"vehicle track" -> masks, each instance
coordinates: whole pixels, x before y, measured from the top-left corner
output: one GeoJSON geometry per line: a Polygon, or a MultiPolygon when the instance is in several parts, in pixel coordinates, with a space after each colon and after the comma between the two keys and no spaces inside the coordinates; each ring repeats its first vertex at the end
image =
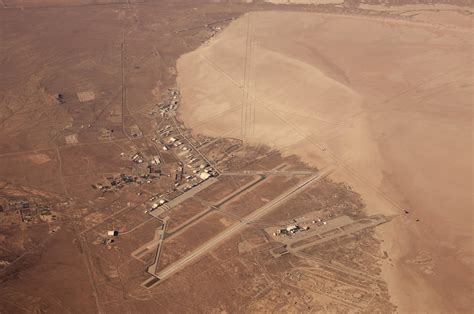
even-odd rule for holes
{"type": "Polygon", "coordinates": [[[244,218],[243,221],[235,224],[219,234],[219,235],[208,241],[200,247],[196,249],[188,255],[182,258],[172,265],[166,268],[156,276],[162,281],[168,278],[192,262],[217,246],[222,242],[238,232],[242,229],[247,226],[247,223],[258,219],[268,213],[275,208],[286,202],[286,201],[304,190],[313,183],[325,178],[330,172],[334,170],[333,167],[327,167],[308,179],[304,181],[258,209],[244,218]]]}

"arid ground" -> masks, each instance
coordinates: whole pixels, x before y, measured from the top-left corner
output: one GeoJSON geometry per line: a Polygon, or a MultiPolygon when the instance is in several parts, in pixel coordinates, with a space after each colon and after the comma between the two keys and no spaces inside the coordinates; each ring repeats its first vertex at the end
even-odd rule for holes
{"type": "Polygon", "coordinates": [[[178,82],[184,97],[182,116],[186,124],[196,132],[214,136],[221,134],[243,138],[250,142],[270,145],[287,153],[302,156],[304,161],[320,167],[329,164],[336,164],[338,168],[335,177],[348,182],[364,196],[370,210],[402,215],[395,223],[380,230],[379,237],[383,239],[394,264],[385,273],[402,312],[434,310],[468,310],[472,304],[473,247],[472,164],[473,81],[472,66],[472,18],[458,14],[449,19],[453,22],[465,21],[462,25],[443,24],[443,13],[439,13],[440,24],[374,18],[293,12],[261,12],[245,14],[207,44],[178,60],[178,82]]]}
{"type": "Polygon", "coordinates": [[[229,1],[0,0],[0,313],[193,313],[224,312],[413,313],[469,313],[473,307],[472,165],[472,5],[466,0],[453,4],[423,5],[397,2],[395,7],[376,1],[303,0],[229,1]]]}

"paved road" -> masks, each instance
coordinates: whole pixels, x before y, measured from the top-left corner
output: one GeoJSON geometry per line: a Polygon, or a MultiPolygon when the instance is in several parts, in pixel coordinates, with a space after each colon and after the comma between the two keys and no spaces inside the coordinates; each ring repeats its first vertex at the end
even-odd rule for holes
{"type": "Polygon", "coordinates": [[[157,273],[155,272],[158,267],[161,255],[163,244],[164,237],[166,230],[167,226],[167,222],[169,218],[170,217],[166,217],[163,221],[164,221],[164,225],[160,231],[160,236],[158,244],[158,248],[155,255],[154,262],[154,263],[147,268],[147,271],[151,274],[157,273]]]}
{"type": "Polygon", "coordinates": [[[382,215],[375,215],[362,219],[346,225],[339,226],[329,231],[335,231],[338,233],[332,233],[328,235],[320,234],[316,234],[312,236],[319,236],[320,238],[310,242],[311,243],[305,243],[306,238],[293,243],[287,246],[287,250],[292,253],[303,251],[308,248],[345,236],[361,231],[368,228],[372,228],[389,221],[389,218],[382,215]]]}
{"type": "Polygon", "coordinates": [[[176,130],[177,130],[180,136],[185,139],[192,148],[195,151],[219,174],[221,174],[221,171],[209,160],[207,158],[198,148],[197,149],[185,134],[184,134],[179,126],[177,121],[175,117],[172,117],[172,120],[176,130]]]}
{"type": "Polygon", "coordinates": [[[243,171],[236,171],[224,172],[220,175],[233,176],[244,176],[265,175],[278,175],[285,176],[306,175],[313,175],[319,173],[316,171],[312,171],[298,170],[294,171],[266,170],[245,170],[243,171]]]}
{"type": "Polygon", "coordinates": [[[195,196],[198,193],[204,190],[210,186],[218,181],[218,178],[212,177],[202,182],[196,186],[173,199],[166,203],[160,206],[156,209],[150,211],[149,214],[154,217],[157,218],[165,212],[177,206],[190,198],[195,196]]]}
{"type": "Polygon", "coordinates": [[[295,195],[311,184],[320,180],[329,174],[334,169],[331,167],[327,167],[303,182],[266,204],[247,216],[242,221],[235,224],[227,229],[192,252],[158,274],[161,281],[168,278],[181,269],[198,258],[214,248],[223,241],[235,234],[245,227],[248,223],[258,219],[263,216],[295,195]]]}
{"type": "MultiPolygon", "coordinates": [[[[184,222],[182,224],[166,235],[166,239],[168,240],[178,235],[183,232],[196,223],[200,221],[204,218],[211,212],[214,210],[221,210],[220,206],[221,206],[230,201],[244,192],[249,190],[250,188],[259,186],[257,184],[263,181],[265,178],[259,177],[245,185],[229,195],[220,200],[217,204],[211,204],[202,200],[198,198],[202,203],[206,204],[210,207],[203,212],[198,213],[184,222]]],[[[236,220],[241,220],[240,217],[236,220]]],[[[221,212],[225,215],[227,213],[221,212]]]]}

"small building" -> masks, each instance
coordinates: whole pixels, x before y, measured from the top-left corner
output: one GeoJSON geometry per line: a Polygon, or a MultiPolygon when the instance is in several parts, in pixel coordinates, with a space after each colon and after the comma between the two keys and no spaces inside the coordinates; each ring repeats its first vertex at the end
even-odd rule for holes
{"type": "Polygon", "coordinates": [[[118,236],[119,232],[116,230],[111,230],[107,232],[107,235],[110,236],[118,236]]]}
{"type": "Polygon", "coordinates": [[[201,172],[199,175],[200,179],[205,180],[207,180],[210,176],[210,174],[206,172],[201,172]]]}
{"type": "Polygon", "coordinates": [[[286,230],[288,232],[292,233],[296,233],[300,228],[299,226],[295,225],[291,225],[287,227],[286,230]]]}

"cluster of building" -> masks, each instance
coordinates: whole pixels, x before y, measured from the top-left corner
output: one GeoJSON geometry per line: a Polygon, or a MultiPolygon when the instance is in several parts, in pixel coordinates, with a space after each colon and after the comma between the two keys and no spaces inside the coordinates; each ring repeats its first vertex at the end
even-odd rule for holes
{"type": "Polygon", "coordinates": [[[121,153],[121,157],[129,159],[132,163],[131,168],[131,174],[126,174],[122,173],[117,176],[113,176],[107,177],[108,183],[104,184],[100,183],[91,186],[94,188],[104,193],[120,190],[127,185],[134,183],[140,184],[151,183],[153,179],[158,179],[161,175],[161,163],[160,156],[156,155],[149,157],[144,156],[141,152],[134,152],[130,154],[121,153]]]}
{"type": "MultiPolygon", "coordinates": [[[[132,165],[130,174],[121,174],[117,176],[112,176],[107,178],[108,182],[105,184],[99,183],[92,186],[103,193],[121,189],[125,186],[131,184],[140,184],[149,183],[163,175],[162,170],[162,166],[163,160],[160,155],[169,154],[173,155],[177,161],[175,165],[171,165],[168,161],[163,169],[167,176],[174,177],[174,183],[165,193],[151,197],[149,207],[146,211],[147,213],[156,209],[174,200],[178,197],[188,192],[192,193],[193,189],[210,178],[218,176],[218,172],[207,162],[205,157],[197,150],[179,128],[174,117],[176,109],[179,107],[181,99],[180,91],[173,89],[169,89],[166,100],[157,105],[159,112],[163,118],[161,122],[163,127],[156,131],[156,136],[151,139],[154,144],[158,154],[154,155],[146,155],[140,152],[122,153],[121,157],[131,161],[132,165]]],[[[150,114],[152,115],[158,111],[153,111],[150,114]]],[[[137,129],[135,133],[139,133],[137,129]]]]}
{"type": "Polygon", "coordinates": [[[115,238],[119,236],[119,231],[117,230],[110,230],[108,231],[107,232],[107,236],[106,236],[101,239],[101,243],[104,245],[109,245],[115,242],[115,238]]]}
{"type": "Polygon", "coordinates": [[[150,116],[153,116],[159,113],[162,117],[166,117],[169,115],[173,116],[180,103],[181,97],[179,90],[173,89],[168,89],[168,97],[163,101],[157,104],[156,105],[149,113],[150,116]]]}
{"type": "Polygon", "coordinates": [[[180,103],[181,97],[180,93],[178,90],[174,89],[169,89],[168,91],[169,95],[167,99],[165,101],[158,104],[158,108],[160,113],[163,117],[170,113],[174,114],[180,103]]]}
{"type": "Polygon", "coordinates": [[[302,227],[296,224],[292,224],[294,225],[290,225],[284,228],[277,229],[277,231],[273,234],[276,236],[281,236],[286,235],[284,236],[289,236],[296,233],[300,231],[308,230],[310,228],[308,227],[302,227]]]}
{"type": "Polygon", "coordinates": [[[44,222],[48,222],[55,221],[57,217],[53,212],[50,204],[39,203],[32,201],[24,199],[18,199],[14,200],[10,200],[0,205],[0,224],[30,223],[44,222]]]}
{"type": "Polygon", "coordinates": [[[151,211],[170,201],[186,192],[190,191],[195,187],[212,177],[218,176],[218,174],[213,167],[206,162],[199,152],[194,149],[187,140],[180,135],[174,134],[175,130],[170,126],[168,125],[160,131],[161,135],[169,135],[168,137],[159,139],[164,151],[169,151],[169,153],[174,153],[179,160],[174,171],[174,187],[169,190],[165,195],[160,195],[157,202],[152,203],[150,210],[151,211]]]}
{"type": "MultiPolygon", "coordinates": [[[[274,236],[290,236],[300,232],[309,230],[310,228],[309,224],[308,223],[298,224],[297,225],[296,220],[297,219],[293,220],[294,224],[291,224],[284,228],[277,229],[275,233],[274,232],[274,236]]],[[[320,218],[315,219],[310,222],[316,226],[320,226],[327,225],[327,222],[320,218]]]]}
{"type": "Polygon", "coordinates": [[[178,90],[170,89],[168,98],[164,103],[160,104],[160,113],[165,117],[165,121],[169,121],[169,124],[165,125],[157,131],[157,137],[151,138],[162,151],[173,155],[179,160],[174,171],[174,187],[169,190],[165,195],[160,195],[157,202],[152,203],[149,212],[167,203],[187,192],[190,192],[197,186],[210,178],[219,175],[216,171],[205,159],[202,155],[183,134],[174,120],[174,114],[180,103],[181,96],[178,90]]]}

